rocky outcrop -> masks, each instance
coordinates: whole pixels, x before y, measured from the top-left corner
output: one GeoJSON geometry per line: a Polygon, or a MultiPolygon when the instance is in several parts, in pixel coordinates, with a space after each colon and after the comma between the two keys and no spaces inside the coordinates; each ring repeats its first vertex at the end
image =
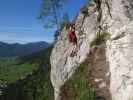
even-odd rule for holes
{"type": "MultiPolygon", "coordinates": [[[[76,20],[76,26],[78,41],[78,47],[76,47],[68,42],[67,33],[69,32],[64,28],[63,30],[58,38],[51,55],[51,80],[53,84],[55,91],[55,100],[60,100],[60,88],[65,82],[74,72],[78,65],[84,61],[91,50],[90,47],[91,43],[95,38],[97,33],[103,33],[105,32],[111,35],[110,36],[106,42],[105,50],[106,56],[106,61],[108,64],[107,68],[104,65],[104,69],[108,69],[104,75],[109,74],[110,78],[108,87],[110,91],[112,98],[112,100],[132,100],[133,98],[133,63],[132,65],[133,59],[133,55],[132,51],[133,43],[133,35],[132,37],[133,31],[133,0],[91,0],[90,4],[88,8],[88,14],[84,19],[84,15],[80,12],[76,20]],[[77,50],[77,54],[72,57],[70,55],[73,50],[77,50]]],[[[99,68],[100,67],[97,65],[93,65],[98,67],[99,68]]],[[[94,69],[94,71],[96,70],[98,69],[94,69]]]]}
{"type": "Polygon", "coordinates": [[[90,44],[94,38],[97,30],[97,20],[95,16],[95,15],[92,14],[91,16],[84,18],[84,15],[81,13],[79,13],[79,14],[76,21],[76,32],[78,39],[78,46],[76,47],[73,44],[69,43],[67,35],[68,33],[68,32],[65,28],[61,33],[61,34],[58,38],[57,42],[54,46],[54,48],[51,55],[51,67],[52,65],[51,72],[51,78],[55,91],[55,99],[58,100],[59,100],[59,96],[60,88],[64,83],[72,74],[80,63],[82,63],[86,58],[90,51],[90,44]],[[75,50],[75,47],[77,50],[77,54],[72,57],[70,56],[73,50],[75,50]],[[83,22],[83,19],[84,21],[83,25],[80,24],[83,22]]]}
{"type": "MultiPolygon", "coordinates": [[[[101,26],[105,26],[106,23],[107,30],[111,35],[110,41],[109,39],[106,44],[107,46],[106,52],[107,56],[107,60],[109,61],[110,70],[111,74],[110,83],[110,90],[112,95],[112,99],[115,100],[132,100],[133,98],[133,93],[132,95],[133,89],[133,66],[132,61],[133,63],[133,59],[132,55],[133,55],[132,51],[133,43],[132,45],[133,39],[133,0],[110,0],[110,2],[108,1],[109,2],[110,10],[111,17],[108,17],[108,14],[104,11],[102,20],[104,20],[105,21],[103,25],[101,26]]],[[[101,9],[105,9],[105,10],[107,9],[105,6],[101,9]]]]}

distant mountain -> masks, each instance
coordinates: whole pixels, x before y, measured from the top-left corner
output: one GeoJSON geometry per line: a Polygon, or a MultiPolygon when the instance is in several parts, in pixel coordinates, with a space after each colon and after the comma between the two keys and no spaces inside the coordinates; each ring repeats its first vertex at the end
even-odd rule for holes
{"type": "Polygon", "coordinates": [[[37,42],[24,44],[14,43],[15,44],[10,44],[2,42],[0,42],[0,57],[12,57],[23,56],[31,54],[39,51],[50,46],[50,44],[46,42],[37,42]]]}

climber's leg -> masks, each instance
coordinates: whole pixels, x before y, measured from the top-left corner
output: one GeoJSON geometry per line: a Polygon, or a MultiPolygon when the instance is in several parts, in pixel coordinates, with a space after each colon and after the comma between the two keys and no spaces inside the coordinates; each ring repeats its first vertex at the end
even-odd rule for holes
{"type": "Polygon", "coordinates": [[[70,55],[72,57],[76,56],[78,51],[78,49],[77,45],[74,45],[73,49],[70,55]]]}

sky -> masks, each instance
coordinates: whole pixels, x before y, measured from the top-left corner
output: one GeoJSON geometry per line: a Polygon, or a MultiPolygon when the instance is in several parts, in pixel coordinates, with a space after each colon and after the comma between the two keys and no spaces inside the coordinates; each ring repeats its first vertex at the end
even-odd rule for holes
{"type": "MultiPolygon", "coordinates": [[[[0,41],[6,42],[9,43],[24,43],[42,41],[53,42],[54,36],[53,38],[54,32],[56,30],[47,30],[43,28],[43,23],[39,20],[37,18],[39,15],[41,0],[0,0],[0,41]]],[[[84,4],[86,0],[72,0],[67,4],[65,4],[65,10],[68,11],[70,18],[73,19],[75,15],[76,15],[79,10],[80,7],[84,4]]]]}

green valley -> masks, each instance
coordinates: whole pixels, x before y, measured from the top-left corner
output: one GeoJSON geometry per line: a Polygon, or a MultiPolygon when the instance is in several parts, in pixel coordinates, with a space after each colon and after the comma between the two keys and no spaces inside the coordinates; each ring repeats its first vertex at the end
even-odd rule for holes
{"type": "Polygon", "coordinates": [[[50,81],[50,64],[49,59],[51,51],[51,47],[46,49],[45,49],[37,53],[19,58],[11,59],[1,59],[0,62],[0,81],[2,90],[2,95],[0,96],[0,100],[53,100],[53,89],[52,85],[50,81]],[[2,86],[6,86],[7,87],[2,87],[2,86]]]}
{"type": "Polygon", "coordinates": [[[37,69],[37,66],[36,68],[35,64],[28,63],[28,62],[20,64],[19,61],[20,63],[19,59],[16,58],[12,59],[14,58],[10,59],[12,58],[8,59],[2,59],[1,57],[0,62],[0,84],[8,84],[13,83],[18,80],[20,79],[24,79],[27,75],[32,74],[32,71],[37,69]]]}

